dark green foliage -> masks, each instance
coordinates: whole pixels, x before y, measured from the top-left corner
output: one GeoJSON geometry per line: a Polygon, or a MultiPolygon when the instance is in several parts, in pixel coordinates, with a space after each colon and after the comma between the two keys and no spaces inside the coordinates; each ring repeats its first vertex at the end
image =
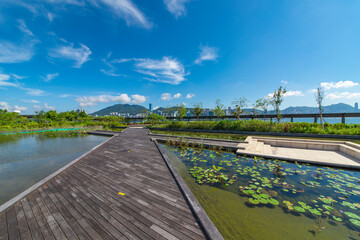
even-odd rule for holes
{"type": "Polygon", "coordinates": [[[343,123],[333,124],[325,123],[323,131],[321,124],[315,123],[308,123],[304,122],[296,123],[297,122],[289,123],[271,123],[267,121],[260,120],[254,119],[256,120],[236,121],[227,120],[215,121],[205,121],[183,122],[185,121],[177,122],[171,122],[162,127],[173,129],[188,129],[211,130],[225,130],[236,131],[259,132],[280,132],[298,133],[321,134],[332,134],[355,135],[360,134],[360,124],[341,124],[343,123]]]}
{"type": "Polygon", "coordinates": [[[164,117],[154,113],[149,114],[145,119],[145,122],[143,123],[157,124],[162,123],[167,121],[168,120],[164,117]]]}
{"type": "Polygon", "coordinates": [[[95,118],[86,114],[85,112],[68,111],[68,112],[57,113],[57,112],[52,110],[47,112],[42,111],[36,112],[34,119],[30,119],[20,116],[18,113],[8,112],[5,110],[0,110],[0,131],[24,130],[35,129],[55,128],[60,127],[73,127],[78,126],[82,127],[101,126],[105,127],[116,126],[124,126],[124,118],[122,117],[108,116],[110,117],[101,117],[95,118]]]}

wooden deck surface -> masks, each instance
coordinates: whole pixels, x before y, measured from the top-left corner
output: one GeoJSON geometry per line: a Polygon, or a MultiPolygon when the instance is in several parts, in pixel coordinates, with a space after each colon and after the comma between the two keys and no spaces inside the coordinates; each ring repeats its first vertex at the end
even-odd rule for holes
{"type": "Polygon", "coordinates": [[[0,215],[0,240],[5,239],[205,239],[203,232],[199,227],[180,191],[154,143],[151,142],[146,129],[129,128],[91,153],[21,200],[17,202],[0,215]]]}

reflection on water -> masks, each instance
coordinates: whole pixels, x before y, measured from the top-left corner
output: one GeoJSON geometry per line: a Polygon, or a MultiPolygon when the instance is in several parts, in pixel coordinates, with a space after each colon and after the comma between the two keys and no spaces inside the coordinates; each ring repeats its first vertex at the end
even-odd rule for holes
{"type": "Polygon", "coordinates": [[[181,149],[177,147],[162,145],[167,154],[220,232],[227,239],[360,239],[360,172],[313,166],[306,164],[296,164],[282,161],[266,160],[243,157],[230,153],[195,149],[191,148],[181,149]]]}
{"type": "Polygon", "coordinates": [[[69,134],[57,134],[57,138],[54,134],[18,135],[0,135],[0,204],[2,204],[62,167],[91,149],[108,139],[107,137],[90,135],[79,134],[74,132],[69,134]]]}

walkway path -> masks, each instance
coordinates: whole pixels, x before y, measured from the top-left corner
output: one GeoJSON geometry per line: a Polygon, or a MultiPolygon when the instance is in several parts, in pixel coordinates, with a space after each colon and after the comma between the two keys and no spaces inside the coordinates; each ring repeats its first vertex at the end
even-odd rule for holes
{"type": "Polygon", "coordinates": [[[124,239],[205,239],[204,235],[193,216],[187,204],[154,143],[151,142],[146,129],[129,128],[100,147],[16,203],[0,214],[0,239],[124,239]]]}

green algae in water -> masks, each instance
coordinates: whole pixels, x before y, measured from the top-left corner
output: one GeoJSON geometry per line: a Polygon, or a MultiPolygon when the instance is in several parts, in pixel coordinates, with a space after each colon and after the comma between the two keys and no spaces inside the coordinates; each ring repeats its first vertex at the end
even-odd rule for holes
{"type": "Polygon", "coordinates": [[[308,164],[296,164],[283,161],[248,158],[230,153],[190,148],[182,149],[175,147],[162,145],[163,149],[176,156],[185,170],[181,174],[198,199],[203,206],[212,220],[226,239],[264,239],[264,235],[272,239],[342,239],[347,238],[360,239],[357,234],[360,230],[357,224],[360,219],[344,214],[350,212],[360,216],[360,173],[356,171],[348,171],[332,168],[315,167],[308,164]],[[213,176],[208,177],[205,181],[197,181],[205,171],[212,172],[213,176]],[[322,226],[317,229],[314,235],[312,232],[316,221],[322,222],[322,226]],[[194,159],[206,159],[207,162],[194,161],[194,159]],[[202,170],[196,173],[192,170],[201,168],[202,170]],[[260,232],[256,226],[262,225],[260,232]],[[212,198],[214,193],[217,198],[212,198]]]}

